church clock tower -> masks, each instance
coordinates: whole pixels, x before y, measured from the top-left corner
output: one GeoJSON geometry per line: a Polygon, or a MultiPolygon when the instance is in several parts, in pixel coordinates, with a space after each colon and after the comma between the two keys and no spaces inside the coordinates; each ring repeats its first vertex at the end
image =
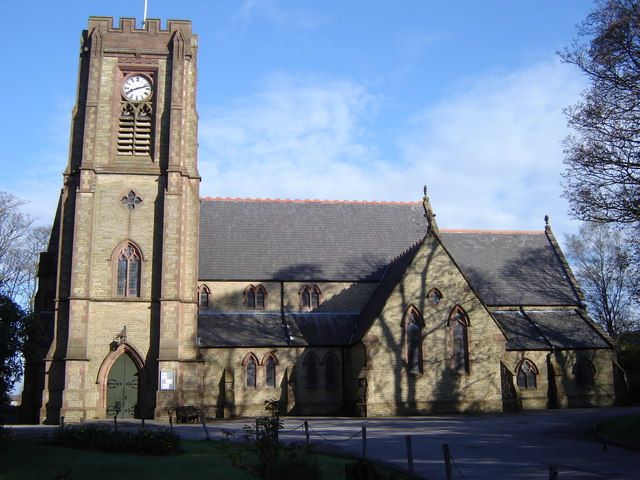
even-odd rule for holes
{"type": "MultiPolygon", "coordinates": [[[[158,417],[170,403],[201,404],[203,368],[196,347],[199,202],[199,176],[197,168],[196,58],[197,42],[189,21],[169,20],[164,30],[158,20],[148,19],[142,28],[136,28],[135,19],[123,18],[115,28],[111,17],[92,17],[82,36],[77,101],[73,111],[70,153],[50,247],[40,264],[40,311],[51,311],[53,335],[41,369],[27,368],[29,375],[43,374],[41,402],[33,391],[33,411],[40,410],[40,422],[57,423],[61,415],[70,420],[112,417],[125,418],[158,417]],[[49,295],[41,290],[50,284],[49,295]]],[[[37,385],[31,378],[26,383],[37,385]]]]}

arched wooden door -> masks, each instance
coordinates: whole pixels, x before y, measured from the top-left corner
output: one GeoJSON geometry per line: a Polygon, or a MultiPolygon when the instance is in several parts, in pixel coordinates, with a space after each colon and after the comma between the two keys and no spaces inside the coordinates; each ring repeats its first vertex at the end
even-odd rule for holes
{"type": "Polygon", "coordinates": [[[107,416],[112,418],[117,414],[119,419],[130,419],[135,417],[137,410],[139,391],[139,371],[136,365],[130,356],[126,353],[119,356],[110,369],[106,385],[107,389],[107,406],[106,410],[107,416]]]}

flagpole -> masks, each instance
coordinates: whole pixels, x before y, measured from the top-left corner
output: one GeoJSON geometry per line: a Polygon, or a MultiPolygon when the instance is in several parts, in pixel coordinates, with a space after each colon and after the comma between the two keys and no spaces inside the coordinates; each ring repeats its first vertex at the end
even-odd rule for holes
{"type": "Polygon", "coordinates": [[[144,2],[144,6],[143,23],[143,29],[146,23],[147,13],[147,0],[145,0],[144,2]]]}

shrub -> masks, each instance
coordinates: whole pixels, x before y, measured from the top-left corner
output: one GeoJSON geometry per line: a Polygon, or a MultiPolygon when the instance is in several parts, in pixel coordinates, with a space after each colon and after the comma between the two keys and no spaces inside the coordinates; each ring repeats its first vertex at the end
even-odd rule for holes
{"type": "Polygon", "coordinates": [[[280,454],[276,462],[273,478],[277,480],[297,479],[314,480],[319,480],[322,478],[320,468],[317,462],[306,445],[299,443],[293,443],[288,445],[281,445],[280,450],[280,454]]]}
{"type": "Polygon", "coordinates": [[[268,415],[256,418],[255,425],[244,425],[244,433],[245,444],[232,443],[233,432],[226,430],[221,431],[226,440],[222,444],[225,453],[235,465],[240,466],[267,480],[303,479],[308,480],[319,480],[321,476],[321,471],[316,460],[312,455],[307,446],[297,443],[286,445],[278,441],[278,433],[283,427],[283,423],[280,418],[281,406],[279,402],[275,400],[265,401],[265,409],[268,415]]]}
{"type": "Polygon", "coordinates": [[[180,437],[168,429],[151,430],[147,429],[141,429],[134,431],[115,430],[103,425],[82,425],[80,426],[62,426],[55,430],[48,443],[58,446],[98,451],[161,455],[177,453],[180,449],[180,437]]]}

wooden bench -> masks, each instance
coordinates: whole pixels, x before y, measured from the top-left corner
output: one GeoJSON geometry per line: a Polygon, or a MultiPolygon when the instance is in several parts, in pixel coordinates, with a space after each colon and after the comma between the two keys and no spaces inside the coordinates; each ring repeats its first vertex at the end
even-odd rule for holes
{"type": "Polygon", "coordinates": [[[202,409],[196,407],[191,405],[184,406],[179,406],[175,407],[176,419],[177,423],[182,423],[195,422],[199,421],[202,414],[202,409]]]}

